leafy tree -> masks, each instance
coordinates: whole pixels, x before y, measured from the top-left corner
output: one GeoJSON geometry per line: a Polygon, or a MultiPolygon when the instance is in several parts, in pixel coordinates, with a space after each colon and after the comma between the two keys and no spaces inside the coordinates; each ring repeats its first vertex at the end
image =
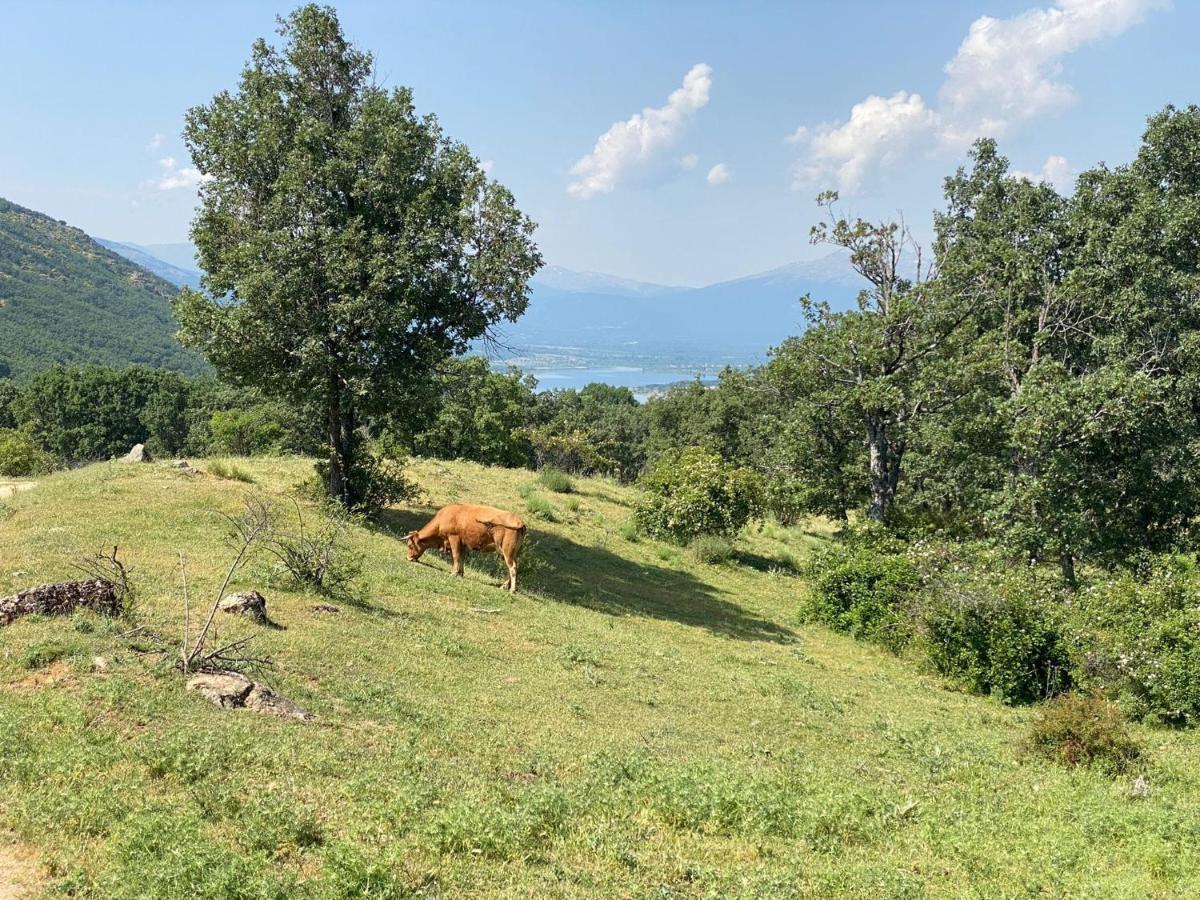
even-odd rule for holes
{"type": "Polygon", "coordinates": [[[450,360],[437,379],[440,398],[437,412],[432,422],[413,438],[413,451],[419,455],[453,459],[468,459],[487,464],[513,467],[528,464],[532,455],[529,443],[520,433],[534,400],[533,390],[537,383],[532,376],[523,376],[515,369],[505,373],[492,372],[486,358],[468,357],[460,360],[450,360]]]}
{"type": "Polygon", "coordinates": [[[701,535],[735,535],[761,508],[761,481],[752,469],[723,462],[719,454],[703,448],[695,447],[663,456],[642,481],[643,491],[635,507],[634,522],[648,533],[686,543],[701,535]]]}
{"type": "Polygon", "coordinates": [[[434,116],[417,117],[408,88],[387,91],[372,82],[372,57],[348,45],[333,10],[308,4],[281,21],[282,50],[256,41],[236,93],[224,92],[188,112],[185,137],[194,162],[206,179],[192,233],[205,274],[206,295],[186,291],[176,305],[185,342],[201,351],[228,378],[294,404],[319,402],[328,444],[327,487],[330,495],[349,507],[361,500],[361,479],[354,477],[362,442],[361,427],[401,407],[446,358],[462,352],[500,320],[519,317],[528,303],[528,281],[542,262],[532,241],[533,223],[517,209],[511,193],[488,178],[465,146],[445,138],[434,116]]]}
{"type": "Polygon", "coordinates": [[[860,220],[850,221],[835,214],[836,192],[825,192],[817,201],[829,211],[829,220],[813,227],[810,238],[815,243],[829,243],[848,250],[850,265],[872,285],[859,294],[856,310],[835,314],[827,304],[803,300],[811,328],[804,341],[793,346],[814,375],[813,392],[835,400],[840,412],[855,419],[866,444],[867,516],[878,522],[890,520],[907,451],[921,423],[950,407],[961,394],[959,367],[971,334],[965,326],[972,308],[965,298],[940,291],[922,267],[921,251],[904,225],[893,223],[874,225],[860,220]],[[906,275],[907,254],[916,252],[911,278],[906,275]]]}
{"type": "Polygon", "coordinates": [[[537,395],[535,407],[531,411],[531,425],[525,432],[532,445],[537,466],[553,465],[577,474],[610,474],[623,481],[633,481],[641,472],[645,464],[646,412],[628,388],[592,383],[577,391],[572,389],[547,392],[537,395]]]}

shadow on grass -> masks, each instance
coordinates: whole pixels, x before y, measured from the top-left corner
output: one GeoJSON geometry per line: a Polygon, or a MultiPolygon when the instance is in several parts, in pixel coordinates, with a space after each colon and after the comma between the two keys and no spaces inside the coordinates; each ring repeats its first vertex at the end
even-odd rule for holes
{"type": "MultiPolygon", "coordinates": [[[[533,526],[523,552],[519,580],[521,586],[558,601],[571,603],[613,615],[638,615],[678,622],[735,639],[786,642],[796,637],[792,631],[775,623],[751,615],[741,607],[722,598],[716,589],[690,574],[624,558],[604,548],[583,545],[533,526]]],[[[425,524],[432,512],[386,510],[373,521],[376,528],[399,539],[425,524]]],[[[467,563],[473,570],[493,575],[499,571],[484,554],[470,554],[467,563]]]]}
{"type": "Polygon", "coordinates": [[[752,552],[739,550],[735,552],[733,558],[739,564],[763,573],[780,572],[789,575],[796,575],[800,573],[797,565],[793,562],[765,556],[752,552]]]}

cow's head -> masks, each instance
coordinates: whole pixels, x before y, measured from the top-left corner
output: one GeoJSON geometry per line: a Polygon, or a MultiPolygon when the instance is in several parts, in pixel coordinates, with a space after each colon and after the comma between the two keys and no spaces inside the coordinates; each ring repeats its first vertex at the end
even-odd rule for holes
{"type": "Polygon", "coordinates": [[[411,561],[418,561],[423,551],[419,538],[419,534],[416,530],[407,534],[406,539],[408,546],[408,559],[411,561]]]}

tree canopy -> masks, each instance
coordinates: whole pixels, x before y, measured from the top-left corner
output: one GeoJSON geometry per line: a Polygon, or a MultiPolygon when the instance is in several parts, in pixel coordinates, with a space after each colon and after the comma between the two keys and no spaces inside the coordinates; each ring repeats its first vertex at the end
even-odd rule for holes
{"type": "Polygon", "coordinates": [[[361,496],[357,476],[364,424],[402,410],[445,358],[461,353],[499,321],[518,318],[528,303],[528,280],[542,263],[532,239],[534,224],[518,210],[511,192],[488,178],[466,146],[445,137],[434,115],[417,116],[409,89],[385,90],[372,80],[372,57],[347,43],[333,10],[308,4],[280,21],[281,49],[256,41],[236,92],[224,92],[188,112],[184,138],[205,181],[192,233],[204,274],[204,293],[184,292],[177,307],[185,341],[202,352],[225,377],[295,403],[320,402],[329,444],[328,488],[332,496],[353,507],[361,496]]]}

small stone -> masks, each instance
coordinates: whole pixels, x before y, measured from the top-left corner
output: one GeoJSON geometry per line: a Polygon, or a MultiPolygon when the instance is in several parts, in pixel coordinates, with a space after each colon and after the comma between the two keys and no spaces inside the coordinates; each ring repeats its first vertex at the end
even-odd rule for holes
{"type": "Polygon", "coordinates": [[[92,669],[97,672],[106,672],[109,668],[108,660],[103,656],[94,656],[92,662],[92,669]]]}
{"type": "Polygon", "coordinates": [[[187,470],[193,468],[190,463],[186,460],[181,459],[173,463],[173,467],[182,470],[187,470]]]}
{"type": "Polygon", "coordinates": [[[275,693],[266,685],[256,682],[237,672],[221,671],[194,675],[187,682],[187,690],[196,692],[213,704],[225,708],[238,708],[283,717],[289,717],[304,721],[312,720],[311,714],[291,701],[275,693]]]}
{"type": "Polygon", "coordinates": [[[340,613],[340,608],[331,604],[322,603],[311,606],[311,611],[318,613],[331,613],[333,614],[340,613]]]}
{"type": "Polygon", "coordinates": [[[1130,790],[1130,796],[1134,799],[1146,799],[1151,795],[1152,787],[1149,779],[1143,775],[1139,775],[1134,781],[1130,790]]]}
{"type": "Polygon", "coordinates": [[[132,448],[121,460],[121,462],[130,463],[148,463],[152,461],[152,457],[142,444],[135,444],[132,448]]]}
{"type": "Polygon", "coordinates": [[[256,591],[247,591],[229,595],[220,601],[219,607],[222,611],[233,614],[249,615],[257,621],[263,623],[267,621],[266,598],[260,593],[256,591]]]}

